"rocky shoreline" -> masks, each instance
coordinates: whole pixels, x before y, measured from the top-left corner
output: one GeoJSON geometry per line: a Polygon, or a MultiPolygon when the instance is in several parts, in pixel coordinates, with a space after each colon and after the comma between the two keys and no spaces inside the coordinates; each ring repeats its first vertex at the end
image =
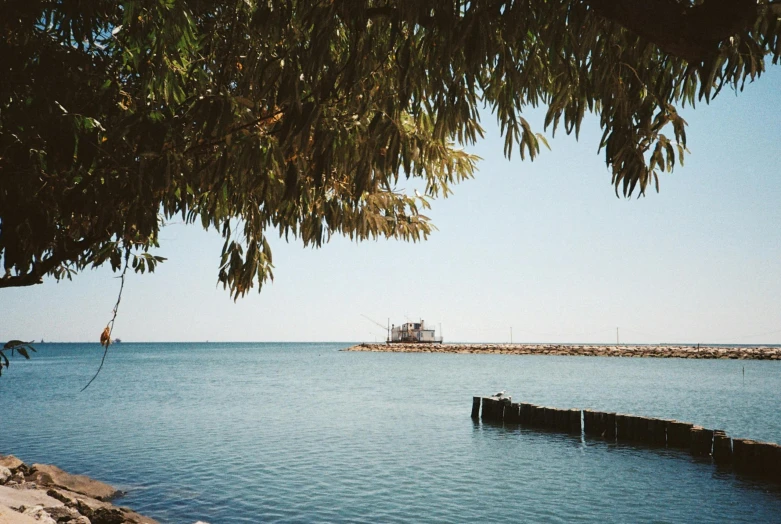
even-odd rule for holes
{"type": "Polygon", "coordinates": [[[781,360],[781,347],[752,346],[732,347],[710,346],[656,345],[587,345],[553,344],[416,344],[408,343],[378,344],[364,343],[345,349],[346,351],[421,353],[490,354],[535,355],[584,356],[707,359],[774,360],[781,360]]]}
{"type": "Polygon", "coordinates": [[[160,524],[155,520],[138,514],[128,508],[116,506],[109,501],[124,494],[111,486],[82,475],[72,475],[54,466],[41,464],[28,465],[12,455],[6,456],[0,455],[0,524],[160,524]]]}

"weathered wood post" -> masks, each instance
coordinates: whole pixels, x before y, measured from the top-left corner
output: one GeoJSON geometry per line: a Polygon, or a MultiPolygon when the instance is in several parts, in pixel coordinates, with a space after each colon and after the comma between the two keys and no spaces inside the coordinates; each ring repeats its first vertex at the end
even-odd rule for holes
{"type": "Polygon", "coordinates": [[[713,430],[707,429],[700,426],[693,426],[690,430],[690,450],[693,456],[708,456],[711,454],[713,438],[713,430]]]}
{"type": "Polygon", "coordinates": [[[616,428],[617,424],[616,421],[617,413],[603,413],[602,419],[604,420],[604,429],[603,434],[604,438],[612,440],[616,438],[616,428]]]}
{"type": "Polygon", "coordinates": [[[472,409],[471,416],[472,419],[478,419],[479,417],[480,410],[481,404],[481,397],[475,396],[473,399],[472,409]]]}
{"type": "Polygon", "coordinates": [[[733,465],[736,471],[743,473],[754,474],[756,475],[761,474],[764,468],[763,459],[766,454],[763,449],[765,443],[755,441],[748,439],[733,439],[733,465]]]}
{"type": "Polygon", "coordinates": [[[556,414],[556,421],[555,428],[562,432],[569,432],[569,428],[570,416],[568,409],[557,409],[556,414]]]}
{"type": "MultiPolygon", "coordinates": [[[[603,412],[595,412],[591,414],[592,422],[592,427],[591,434],[600,437],[604,437],[607,429],[608,421],[607,423],[608,414],[603,412]]],[[[615,421],[613,418],[613,429],[615,425],[615,421]]],[[[613,430],[613,437],[613,439],[615,434],[613,430]]]]}
{"type": "Polygon", "coordinates": [[[589,435],[597,435],[600,433],[597,429],[596,418],[597,413],[586,408],[583,412],[583,428],[584,434],[589,435]]]}
{"type": "Polygon", "coordinates": [[[531,425],[531,409],[532,405],[527,403],[520,403],[520,423],[523,425],[531,425]]]}
{"type": "Polygon", "coordinates": [[[547,407],[543,407],[544,419],[543,426],[550,429],[555,428],[556,420],[556,414],[557,410],[554,408],[545,406],[547,407]]]}
{"type": "Polygon", "coordinates": [[[778,478],[778,469],[781,464],[781,447],[774,443],[758,442],[757,445],[758,473],[764,477],[769,478],[778,478]]]}
{"type": "Polygon", "coordinates": [[[714,430],[713,450],[712,454],[715,464],[727,465],[732,463],[732,445],[731,438],[722,430],[714,430]]]}
{"type": "Polygon", "coordinates": [[[569,409],[569,422],[568,429],[569,433],[577,434],[581,434],[582,429],[581,420],[581,410],[577,409],[569,409]]]}
{"type": "Polygon", "coordinates": [[[732,440],[733,448],[733,457],[732,455],[734,469],[739,472],[749,472],[750,468],[750,458],[751,452],[749,449],[754,443],[752,440],[746,439],[735,438],[732,440]]]}
{"type": "Polygon", "coordinates": [[[644,417],[629,415],[627,418],[627,422],[628,440],[639,442],[647,442],[648,426],[648,420],[644,417]]]}
{"type": "Polygon", "coordinates": [[[540,406],[538,409],[540,414],[539,417],[540,422],[539,427],[544,428],[549,427],[550,418],[552,413],[547,406],[540,406]]]}
{"type": "Polygon", "coordinates": [[[484,397],[482,400],[482,420],[487,421],[499,422],[503,420],[504,406],[500,399],[489,397],[484,397]]]}
{"type": "Polygon", "coordinates": [[[506,417],[507,413],[510,408],[512,401],[511,397],[506,397],[501,399],[501,403],[502,403],[504,407],[503,412],[503,421],[506,417]]]}
{"type": "Polygon", "coordinates": [[[514,424],[521,424],[520,407],[520,403],[511,403],[505,406],[504,417],[505,423],[514,424]]]}
{"type": "Polygon", "coordinates": [[[536,423],[535,425],[540,428],[545,426],[545,407],[543,406],[537,406],[535,411],[536,417],[536,423]]]}
{"type": "Polygon", "coordinates": [[[616,426],[615,433],[617,440],[630,440],[629,429],[629,420],[630,416],[623,414],[615,414],[615,422],[616,426]]]}
{"type": "Polygon", "coordinates": [[[655,445],[664,446],[666,443],[666,422],[668,421],[653,418],[649,418],[648,421],[649,443],[655,445]]]}
{"type": "Polygon", "coordinates": [[[532,427],[539,427],[539,416],[538,409],[539,407],[533,404],[529,404],[529,425],[532,427]]]}
{"type": "Polygon", "coordinates": [[[634,441],[638,440],[636,433],[636,429],[639,429],[639,422],[637,416],[631,415],[625,415],[626,419],[626,434],[624,438],[625,440],[634,441]]]}
{"type": "Polygon", "coordinates": [[[672,420],[667,422],[667,446],[674,448],[691,448],[691,430],[694,424],[672,420]]]}
{"type": "Polygon", "coordinates": [[[768,446],[773,449],[768,450],[769,454],[767,458],[765,474],[771,479],[777,481],[781,481],[781,445],[777,444],[768,444],[768,446]]]}

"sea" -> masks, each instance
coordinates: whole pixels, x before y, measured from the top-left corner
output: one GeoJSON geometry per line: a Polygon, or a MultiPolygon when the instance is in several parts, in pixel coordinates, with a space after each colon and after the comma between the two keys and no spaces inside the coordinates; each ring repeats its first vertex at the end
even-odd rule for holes
{"type": "Polygon", "coordinates": [[[470,418],[472,397],[504,390],[515,400],[563,408],[587,408],[692,422],[736,436],[781,443],[781,361],[700,360],[581,357],[344,352],[349,343],[124,343],[111,346],[101,373],[87,390],[80,392],[98,367],[103,350],[98,344],[38,344],[30,361],[16,357],[0,379],[0,454],[13,454],[28,463],[48,463],[102,480],[128,492],[116,502],[165,523],[355,522],[478,523],[781,522],[781,486],[731,472],[683,451],[610,442],[601,439],[478,422],[470,418]]]}

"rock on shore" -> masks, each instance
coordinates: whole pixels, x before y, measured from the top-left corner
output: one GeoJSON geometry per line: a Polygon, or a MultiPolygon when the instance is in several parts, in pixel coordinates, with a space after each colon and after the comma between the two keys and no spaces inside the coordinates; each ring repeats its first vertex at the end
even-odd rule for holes
{"type": "Polygon", "coordinates": [[[107,501],[123,494],[111,486],[82,475],[72,475],[54,466],[39,464],[27,465],[12,455],[0,456],[0,524],[56,524],[66,522],[70,524],[159,524],[154,520],[140,515],[127,508],[115,506],[107,501]]]}
{"type": "Polygon", "coordinates": [[[451,353],[480,354],[547,355],[576,356],[631,357],[664,358],[781,360],[781,348],[764,346],[740,347],[664,345],[582,345],[558,344],[412,344],[408,343],[378,344],[364,343],[345,349],[346,351],[451,353]]]}

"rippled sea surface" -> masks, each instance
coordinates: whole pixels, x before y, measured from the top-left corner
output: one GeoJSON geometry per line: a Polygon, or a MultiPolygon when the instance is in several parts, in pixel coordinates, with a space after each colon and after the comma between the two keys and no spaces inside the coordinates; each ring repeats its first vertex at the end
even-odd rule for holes
{"type": "Polygon", "coordinates": [[[129,491],[118,503],[167,523],[315,522],[781,522],[781,488],[718,469],[709,460],[693,458],[686,452],[638,447],[573,436],[476,423],[470,419],[471,398],[504,389],[517,400],[559,407],[589,408],[684,420],[727,431],[731,436],[781,442],[781,362],[490,355],[449,355],[340,352],[350,344],[137,344],[112,345],[102,373],[87,391],[79,393],[97,367],[103,350],[96,344],[42,344],[29,362],[16,359],[0,379],[0,454],[15,454],[27,462],[53,463],[73,473],[87,474],[129,491]]]}

